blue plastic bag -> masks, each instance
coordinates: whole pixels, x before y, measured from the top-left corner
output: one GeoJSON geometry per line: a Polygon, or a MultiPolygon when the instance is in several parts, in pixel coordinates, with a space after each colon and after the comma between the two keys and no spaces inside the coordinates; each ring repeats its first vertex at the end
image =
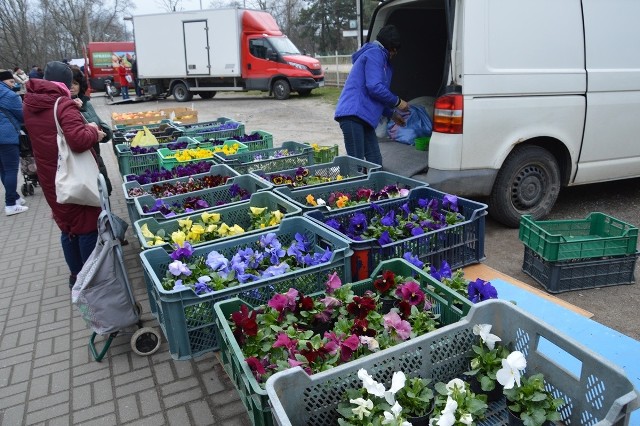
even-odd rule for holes
{"type": "Polygon", "coordinates": [[[416,138],[430,136],[432,132],[432,121],[427,112],[424,106],[418,105],[420,106],[409,105],[409,111],[403,112],[399,112],[406,122],[406,126],[400,126],[391,120],[389,120],[388,127],[388,134],[391,139],[404,144],[413,145],[416,138]]]}

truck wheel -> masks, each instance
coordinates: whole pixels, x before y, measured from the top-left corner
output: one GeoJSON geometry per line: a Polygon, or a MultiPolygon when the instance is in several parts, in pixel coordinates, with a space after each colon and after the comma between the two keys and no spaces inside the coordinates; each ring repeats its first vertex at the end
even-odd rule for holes
{"type": "Polygon", "coordinates": [[[280,100],[285,100],[289,98],[291,90],[289,83],[285,79],[280,79],[273,83],[272,91],[275,99],[280,100]]]}
{"type": "Polygon", "coordinates": [[[494,219],[512,228],[517,228],[522,215],[529,214],[535,219],[540,219],[549,214],[557,199],[561,186],[559,166],[554,156],[543,147],[531,146],[517,146],[506,159],[496,178],[489,200],[489,212],[494,219]]]}
{"type": "Polygon", "coordinates": [[[213,91],[208,91],[204,92],[198,92],[198,95],[203,99],[209,99],[214,98],[217,92],[213,91]]]}
{"type": "Polygon", "coordinates": [[[187,102],[193,99],[193,93],[189,91],[185,83],[179,82],[174,85],[173,89],[172,94],[175,100],[179,102],[187,102]]]}
{"type": "Polygon", "coordinates": [[[303,90],[298,90],[298,95],[302,97],[306,97],[310,95],[311,93],[311,89],[307,89],[303,90]]]}

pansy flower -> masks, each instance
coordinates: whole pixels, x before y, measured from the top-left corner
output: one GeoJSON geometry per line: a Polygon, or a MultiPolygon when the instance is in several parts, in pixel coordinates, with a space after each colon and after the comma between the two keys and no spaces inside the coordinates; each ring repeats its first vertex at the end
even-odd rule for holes
{"type": "Polygon", "coordinates": [[[469,298],[473,303],[477,303],[485,300],[498,298],[497,290],[495,288],[491,283],[483,280],[478,277],[475,281],[471,281],[468,286],[468,292],[469,298]]]}
{"type": "Polygon", "coordinates": [[[420,286],[417,282],[413,281],[409,281],[399,286],[396,290],[396,296],[407,302],[411,305],[418,305],[422,303],[425,299],[425,295],[420,286]]]}
{"type": "Polygon", "coordinates": [[[376,309],[376,305],[375,300],[370,297],[366,296],[354,296],[352,302],[347,305],[347,311],[351,314],[358,318],[365,318],[368,314],[370,312],[376,309]]]}

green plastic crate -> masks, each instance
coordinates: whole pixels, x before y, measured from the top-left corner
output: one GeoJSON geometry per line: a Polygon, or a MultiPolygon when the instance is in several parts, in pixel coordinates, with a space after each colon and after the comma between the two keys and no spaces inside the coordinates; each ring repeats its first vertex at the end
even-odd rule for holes
{"type": "Polygon", "coordinates": [[[559,293],[570,291],[605,287],[618,285],[631,284],[635,282],[634,274],[637,258],[640,252],[630,255],[580,260],[570,260],[554,262],[546,261],[531,249],[525,245],[522,270],[542,286],[550,293],[559,293]]]}
{"type": "Polygon", "coordinates": [[[140,219],[138,212],[135,206],[134,198],[138,198],[129,195],[129,189],[138,188],[143,191],[146,191],[155,185],[159,185],[167,183],[172,184],[179,182],[185,182],[192,178],[197,179],[207,176],[214,176],[218,175],[222,176],[235,177],[240,175],[229,167],[224,165],[213,164],[208,172],[169,180],[142,185],[136,181],[125,181],[122,185],[124,195],[130,220],[132,224],[136,221],[140,219]]]}
{"type": "MultiPolygon", "coordinates": [[[[405,177],[392,173],[383,171],[379,171],[371,174],[362,179],[348,181],[344,182],[340,181],[317,186],[296,188],[290,188],[286,186],[279,186],[273,190],[277,192],[293,202],[305,212],[316,210],[321,210],[326,211],[326,207],[316,206],[310,206],[306,201],[307,195],[311,194],[316,199],[320,198],[326,201],[332,193],[339,192],[352,193],[356,192],[359,188],[367,188],[379,191],[388,185],[401,185],[405,188],[411,190],[416,188],[429,186],[424,182],[405,177]]],[[[361,208],[368,204],[365,203],[357,205],[331,211],[343,212],[361,208]]],[[[397,198],[377,201],[376,204],[383,204],[389,202],[405,199],[407,197],[399,197],[397,198]]]]}
{"type": "MultiPolygon", "coordinates": [[[[210,212],[214,211],[221,216],[221,221],[229,225],[236,224],[240,226],[244,229],[248,229],[251,225],[249,207],[265,207],[270,211],[280,211],[287,217],[299,215],[302,211],[292,203],[272,192],[268,191],[263,191],[252,194],[250,200],[225,207],[215,207],[212,209],[203,210],[189,216],[178,219],[166,220],[159,222],[154,218],[148,218],[136,221],[134,225],[135,232],[143,249],[148,249],[154,247],[162,247],[169,252],[173,251],[172,245],[168,243],[153,246],[149,245],[142,233],[141,229],[143,225],[147,225],[150,232],[156,235],[160,229],[164,230],[167,236],[180,229],[178,220],[190,219],[194,222],[200,221],[203,212],[210,212]]],[[[258,233],[269,229],[276,228],[276,226],[259,229],[249,230],[240,235],[220,238],[215,240],[205,241],[198,243],[191,243],[192,247],[197,247],[214,242],[223,241],[230,238],[258,233]]]]}
{"type": "Polygon", "coordinates": [[[634,254],[637,249],[638,228],[630,224],[603,213],[593,211],[585,219],[565,220],[535,221],[528,215],[522,216],[519,229],[519,239],[528,247],[547,261],[575,260],[602,257],[634,254]]]}
{"type": "Polygon", "coordinates": [[[163,147],[157,151],[158,160],[161,167],[171,170],[179,164],[186,164],[211,159],[215,161],[215,149],[222,147],[230,147],[235,145],[239,146],[236,151],[240,153],[249,151],[248,150],[247,146],[234,140],[226,139],[223,144],[214,146],[213,144],[204,142],[198,147],[210,151],[212,157],[199,158],[195,158],[191,160],[183,161],[179,161],[174,157],[170,157],[178,152],[176,151],[172,151],[163,147]]]}
{"type": "Polygon", "coordinates": [[[262,170],[267,172],[306,166],[313,165],[313,149],[307,144],[291,141],[286,141],[280,147],[232,155],[225,155],[221,153],[216,153],[215,158],[217,162],[228,165],[241,174],[249,173],[255,170],[262,170]],[[278,158],[272,158],[286,148],[290,155],[278,158]]]}
{"type": "MultiPolygon", "coordinates": [[[[235,385],[241,397],[241,400],[249,412],[249,416],[255,426],[269,426],[273,424],[271,410],[269,406],[267,391],[256,381],[234,336],[228,321],[231,314],[239,310],[242,303],[251,307],[257,306],[238,299],[231,299],[216,304],[215,311],[216,328],[220,345],[220,356],[223,367],[235,385]]],[[[413,276],[425,293],[426,298],[432,302],[434,312],[441,314],[440,320],[442,325],[447,325],[455,323],[461,320],[471,308],[471,302],[453,291],[423,271],[412,265],[403,259],[392,259],[380,263],[369,279],[351,284],[355,293],[362,295],[366,290],[374,290],[373,281],[385,270],[392,270],[396,275],[413,276]]],[[[354,360],[344,365],[349,365],[360,362],[360,360],[354,360]]],[[[385,353],[393,348],[379,352],[385,353]]],[[[323,293],[313,295],[318,297],[323,293]]]]}
{"type": "Polygon", "coordinates": [[[159,123],[146,125],[116,125],[113,129],[113,137],[112,141],[114,152],[117,156],[116,147],[117,144],[129,144],[131,139],[137,131],[142,130],[146,127],[155,136],[169,136],[171,135],[175,137],[182,136],[182,130],[170,120],[166,119],[159,123]]]}
{"type": "MultiPolygon", "coordinates": [[[[135,207],[139,218],[146,218],[153,217],[159,220],[173,219],[190,215],[194,212],[184,213],[167,218],[158,212],[145,213],[143,209],[145,206],[151,208],[160,200],[167,204],[178,203],[182,203],[187,197],[195,197],[204,199],[211,208],[233,205],[247,200],[228,202],[231,198],[231,190],[233,185],[236,185],[252,194],[259,191],[268,191],[273,187],[263,180],[251,175],[241,175],[229,179],[227,184],[219,187],[206,189],[185,194],[182,194],[164,198],[156,198],[149,195],[145,195],[134,198],[135,207]]],[[[195,213],[204,211],[204,209],[196,211],[195,213]]]]}
{"type": "MultiPolygon", "coordinates": [[[[614,365],[593,351],[510,302],[496,299],[483,302],[472,307],[467,316],[456,323],[347,364],[310,376],[299,367],[276,373],[267,380],[266,386],[275,425],[292,426],[302,425],[327,426],[337,424],[337,405],[343,400],[345,389],[360,389],[363,381],[356,376],[359,369],[365,369],[376,381],[389,385],[394,372],[402,371],[409,377],[420,377],[446,383],[455,378],[466,379],[464,372],[469,370],[469,360],[474,354],[472,346],[477,344],[479,337],[473,334],[473,327],[478,324],[492,324],[491,333],[501,337],[502,342],[523,353],[527,361],[526,375],[542,373],[545,379],[545,389],[566,402],[559,410],[563,425],[628,425],[633,411],[638,405],[638,393],[622,368],[614,365]]],[[[508,424],[505,402],[503,398],[490,404],[484,419],[474,423],[480,426],[502,426],[508,424]]]]}
{"type": "Polygon", "coordinates": [[[206,136],[197,136],[193,137],[195,140],[205,142],[211,141],[212,142],[217,142],[219,145],[222,141],[229,140],[234,140],[239,142],[247,146],[248,151],[256,151],[264,149],[268,149],[273,148],[273,137],[271,134],[264,131],[259,130],[250,133],[249,135],[235,136],[227,138],[221,139],[214,138],[210,138],[206,136]],[[257,135],[261,138],[259,140],[245,141],[242,139],[246,136],[251,136],[253,135],[257,135]]]}
{"type": "Polygon", "coordinates": [[[314,149],[314,160],[315,164],[330,163],[335,157],[339,156],[339,147],[337,144],[331,145],[319,145],[315,144],[318,150],[314,149]]]}
{"type": "MultiPolygon", "coordinates": [[[[370,272],[383,260],[403,256],[406,252],[410,252],[422,261],[439,267],[444,259],[454,269],[479,262],[485,258],[484,249],[485,217],[487,213],[487,205],[458,197],[458,206],[464,218],[462,222],[440,229],[431,231],[382,246],[375,239],[355,240],[325,224],[327,219],[334,219],[343,224],[348,224],[350,217],[356,213],[363,213],[369,221],[376,211],[367,205],[346,211],[342,209],[328,212],[319,210],[313,210],[303,214],[309,218],[319,225],[332,229],[342,237],[349,241],[354,252],[352,259],[353,280],[362,279],[369,276],[370,272]]],[[[446,193],[422,186],[411,190],[408,199],[394,199],[379,205],[384,213],[398,208],[408,202],[411,209],[415,207],[420,199],[438,199],[441,204],[446,193]]],[[[377,171],[372,176],[382,173],[377,171]]]]}
{"type": "Polygon", "coordinates": [[[243,123],[238,122],[226,117],[220,117],[214,121],[202,122],[186,125],[181,125],[181,128],[185,136],[199,137],[218,139],[226,139],[238,136],[242,136],[245,132],[245,127],[243,123]],[[219,128],[223,126],[232,126],[232,128],[225,129],[219,128]]]}
{"type": "MultiPolygon", "coordinates": [[[[363,179],[372,173],[383,169],[380,165],[349,156],[339,156],[334,158],[332,162],[323,164],[318,164],[305,167],[309,172],[309,175],[334,179],[341,175],[341,180],[333,182],[320,183],[312,185],[305,185],[304,188],[311,188],[363,179]]],[[[276,187],[283,186],[290,186],[285,183],[278,184],[273,181],[273,177],[280,176],[295,176],[296,172],[298,168],[293,169],[281,170],[267,173],[262,170],[256,170],[251,173],[262,178],[271,183],[276,187]]]]}
{"type": "MultiPolygon", "coordinates": [[[[152,152],[144,154],[138,154],[134,155],[129,144],[124,143],[116,145],[116,155],[120,172],[122,176],[130,174],[138,174],[143,172],[148,169],[159,167],[159,161],[157,152],[152,152]]],[[[182,136],[168,142],[162,143],[158,145],[158,149],[164,149],[168,152],[174,152],[167,148],[170,143],[183,142],[187,142],[189,147],[197,147],[199,143],[192,138],[182,136]]]]}
{"type": "MultiPolygon", "coordinates": [[[[302,217],[285,218],[278,228],[269,232],[274,232],[284,247],[294,242],[296,233],[302,233],[318,251],[330,247],[333,252],[330,261],[323,264],[297,270],[275,277],[263,279],[203,295],[196,295],[192,289],[166,291],[162,288],[160,280],[165,276],[169,264],[173,261],[163,248],[155,248],[143,251],[140,255],[146,279],[153,285],[147,286],[150,293],[149,301],[157,304],[154,308],[158,321],[169,344],[169,352],[174,359],[189,359],[217,349],[219,345],[216,333],[214,306],[216,302],[233,297],[237,297],[253,305],[265,304],[275,293],[286,291],[292,286],[308,294],[322,290],[329,275],[336,271],[341,280],[350,275],[350,251],[347,242],[334,234],[318,227],[302,217]]],[[[254,245],[265,232],[244,236],[229,240],[217,242],[195,248],[194,255],[201,256],[216,251],[230,259],[240,248],[254,245]]]]}

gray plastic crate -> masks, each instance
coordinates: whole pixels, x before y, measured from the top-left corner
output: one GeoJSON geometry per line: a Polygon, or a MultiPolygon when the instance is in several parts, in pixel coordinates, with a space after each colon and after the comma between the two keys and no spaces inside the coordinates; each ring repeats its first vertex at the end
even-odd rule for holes
{"type": "Polygon", "coordinates": [[[214,158],[216,162],[228,165],[241,174],[246,174],[256,170],[261,170],[268,172],[299,167],[305,167],[314,164],[313,148],[306,144],[293,141],[285,141],[280,147],[268,149],[253,151],[231,155],[226,155],[222,153],[215,153],[214,158]],[[288,156],[277,157],[283,150],[288,150],[288,156]]]}
{"type": "MultiPolygon", "coordinates": [[[[632,411],[640,406],[640,395],[622,369],[508,301],[490,300],[474,306],[461,321],[380,352],[311,376],[298,367],[277,373],[268,379],[266,386],[275,424],[282,426],[294,425],[325,426],[337,424],[337,406],[348,388],[361,388],[361,382],[356,373],[362,367],[378,381],[389,384],[394,371],[402,371],[410,377],[421,377],[446,382],[457,377],[464,378],[463,373],[469,370],[469,360],[473,353],[472,346],[478,342],[472,331],[474,324],[493,324],[492,333],[502,338],[502,342],[523,353],[527,360],[526,375],[544,373],[546,389],[566,402],[560,410],[563,424],[587,426],[627,425],[632,411]]],[[[481,425],[507,425],[507,418],[504,399],[490,404],[486,419],[476,424],[481,425]]]]}

